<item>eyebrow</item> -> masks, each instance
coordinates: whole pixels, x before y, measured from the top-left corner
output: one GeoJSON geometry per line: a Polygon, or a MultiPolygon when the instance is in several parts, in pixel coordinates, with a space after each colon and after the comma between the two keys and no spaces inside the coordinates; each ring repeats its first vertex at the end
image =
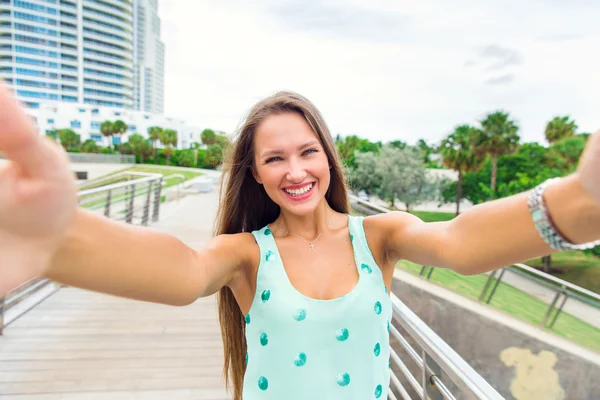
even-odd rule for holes
{"type": "MultiPolygon", "coordinates": [[[[266,151],[261,154],[261,158],[263,157],[275,155],[280,155],[284,153],[282,150],[269,150],[267,151],[266,151]]],[[[306,148],[314,145],[318,145],[320,143],[316,140],[312,140],[298,147],[298,151],[300,151],[306,148]]]]}

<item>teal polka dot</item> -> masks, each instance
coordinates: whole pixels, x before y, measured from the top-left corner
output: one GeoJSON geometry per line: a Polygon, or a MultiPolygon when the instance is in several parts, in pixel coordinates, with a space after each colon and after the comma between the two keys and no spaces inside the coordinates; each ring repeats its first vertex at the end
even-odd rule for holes
{"type": "Polygon", "coordinates": [[[268,386],[268,379],[263,376],[261,376],[258,381],[258,385],[261,390],[267,390],[268,386]]]}
{"type": "Polygon", "coordinates": [[[377,301],[374,306],[374,310],[377,315],[381,314],[382,310],[382,306],[380,302],[378,301],[377,301]]]}
{"type": "Polygon", "coordinates": [[[384,290],[387,295],[388,293],[388,291],[387,286],[384,285],[384,290]]]}
{"type": "Polygon", "coordinates": [[[266,346],[268,343],[268,335],[266,333],[262,333],[260,337],[260,342],[262,346],[266,346]]]}
{"type": "Polygon", "coordinates": [[[246,364],[248,364],[248,352],[246,352],[245,359],[246,364]]]}
{"type": "Polygon", "coordinates": [[[376,389],[375,390],[375,398],[380,398],[382,393],[382,385],[377,385],[376,389]]]}
{"type": "Polygon", "coordinates": [[[374,354],[376,357],[380,355],[381,348],[379,343],[377,343],[374,348],[374,354]]]}
{"type": "Polygon", "coordinates": [[[351,233],[350,235],[350,237],[351,243],[353,241],[354,237],[351,233]]]}
{"type": "Polygon", "coordinates": [[[274,253],[270,250],[268,250],[266,254],[266,258],[265,256],[266,261],[271,261],[274,257],[274,253]]]}
{"type": "Polygon", "coordinates": [[[392,358],[388,359],[388,368],[392,369],[391,368],[391,359],[392,358]]]}
{"type": "Polygon", "coordinates": [[[390,321],[387,321],[387,330],[389,334],[391,328],[390,325],[390,321]]]}
{"type": "Polygon", "coordinates": [[[266,230],[265,228],[264,234],[267,235],[271,235],[272,233],[270,229],[268,227],[266,230]]]}
{"type": "Polygon", "coordinates": [[[269,300],[270,296],[270,290],[267,289],[262,292],[261,298],[263,303],[265,303],[269,300]]]}
{"type": "Polygon", "coordinates": [[[293,317],[296,321],[303,321],[306,317],[306,310],[304,309],[298,309],[294,312],[293,317]]]}
{"type": "Polygon", "coordinates": [[[347,340],[349,336],[349,332],[348,329],[344,328],[343,328],[336,331],[336,337],[338,341],[343,341],[347,340]]]}
{"type": "Polygon", "coordinates": [[[368,265],[363,263],[362,265],[361,263],[361,268],[365,273],[370,274],[372,273],[372,268],[368,265]]]}
{"type": "Polygon", "coordinates": [[[298,353],[294,361],[294,364],[297,366],[304,366],[306,362],[307,358],[305,353],[301,352],[302,353],[298,353]]]}
{"type": "Polygon", "coordinates": [[[339,373],[337,376],[337,382],[339,386],[347,386],[350,382],[350,375],[347,373],[339,373]]]}
{"type": "Polygon", "coordinates": [[[245,320],[246,324],[250,324],[251,320],[249,312],[245,317],[245,320]]]}

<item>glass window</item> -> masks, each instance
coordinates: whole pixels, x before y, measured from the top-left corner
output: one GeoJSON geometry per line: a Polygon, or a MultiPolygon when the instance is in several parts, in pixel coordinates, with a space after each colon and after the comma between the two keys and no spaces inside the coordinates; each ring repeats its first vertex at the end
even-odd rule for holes
{"type": "Polygon", "coordinates": [[[54,123],[54,119],[47,119],[47,123],[49,124],[53,124],[54,123]]]}
{"type": "Polygon", "coordinates": [[[72,120],[70,125],[72,129],[73,128],[81,128],[81,122],[77,120],[72,120]]]}

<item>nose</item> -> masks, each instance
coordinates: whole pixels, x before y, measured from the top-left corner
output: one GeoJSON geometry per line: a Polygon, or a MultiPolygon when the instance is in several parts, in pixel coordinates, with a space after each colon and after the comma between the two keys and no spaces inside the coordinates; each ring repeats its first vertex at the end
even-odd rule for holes
{"type": "Polygon", "coordinates": [[[303,182],[307,175],[307,174],[300,160],[299,160],[294,157],[292,157],[289,162],[289,169],[287,174],[286,179],[295,184],[303,182]]]}

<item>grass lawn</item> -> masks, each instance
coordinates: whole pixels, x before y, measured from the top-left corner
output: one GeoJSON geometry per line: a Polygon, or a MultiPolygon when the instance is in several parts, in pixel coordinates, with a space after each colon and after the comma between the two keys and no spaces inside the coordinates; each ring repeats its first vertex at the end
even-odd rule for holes
{"type": "MultiPolygon", "coordinates": [[[[490,305],[511,315],[538,326],[542,321],[548,307],[546,303],[509,285],[501,282],[492,299],[490,305]]],[[[551,331],[595,351],[600,352],[600,329],[597,328],[562,311],[551,331]]],[[[477,301],[487,279],[487,275],[463,276],[450,270],[436,268],[430,278],[431,282],[438,284],[477,301]]],[[[422,266],[406,261],[398,262],[398,267],[418,275],[422,266]]]]}

